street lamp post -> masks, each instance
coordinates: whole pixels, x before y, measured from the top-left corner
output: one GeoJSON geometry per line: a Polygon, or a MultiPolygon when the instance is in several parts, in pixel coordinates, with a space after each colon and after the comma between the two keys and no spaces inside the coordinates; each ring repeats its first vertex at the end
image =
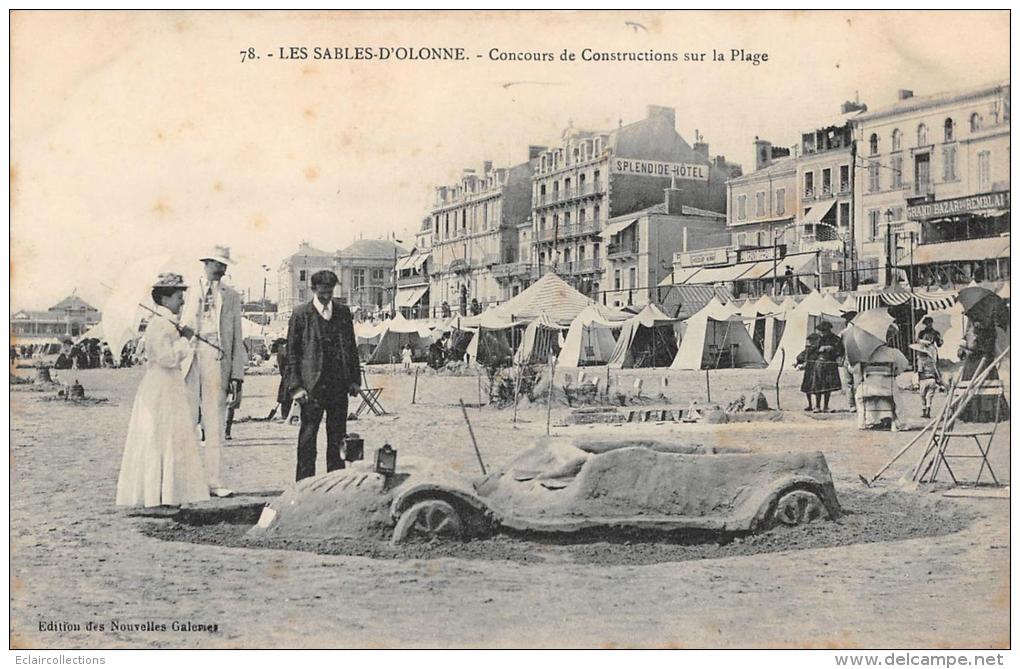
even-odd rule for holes
{"type": "Polygon", "coordinates": [[[887,287],[892,285],[894,274],[893,270],[895,247],[892,232],[892,225],[894,214],[893,209],[889,208],[884,212],[887,220],[886,239],[886,260],[885,283],[887,287]]]}
{"type": "Polygon", "coordinates": [[[263,282],[262,305],[262,330],[264,335],[268,317],[267,314],[267,307],[266,303],[267,297],[267,292],[268,272],[270,271],[270,267],[263,264],[262,268],[264,271],[263,282]]]}

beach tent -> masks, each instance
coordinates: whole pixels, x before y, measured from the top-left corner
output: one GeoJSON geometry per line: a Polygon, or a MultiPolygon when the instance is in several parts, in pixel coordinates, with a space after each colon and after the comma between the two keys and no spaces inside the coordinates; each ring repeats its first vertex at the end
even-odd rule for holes
{"type": "Polygon", "coordinates": [[[265,328],[259,323],[247,317],[242,316],[241,321],[242,338],[263,338],[265,335],[265,328]]]}
{"type": "Polygon", "coordinates": [[[749,335],[737,310],[732,306],[713,300],[685,322],[686,326],[676,355],[671,365],[671,369],[693,370],[724,367],[765,367],[765,361],[749,335]]]}
{"type": "Polygon", "coordinates": [[[815,331],[818,322],[825,320],[832,324],[834,333],[839,333],[847,325],[842,317],[840,305],[835,305],[817,292],[812,292],[791,310],[787,312],[782,337],[770,361],[769,369],[792,368],[798,354],[804,350],[807,335],[815,331]]]}
{"type": "Polygon", "coordinates": [[[503,315],[508,320],[529,322],[544,313],[548,319],[562,327],[567,327],[593,301],[569,285],[554,273],[547,273],[526,289],[506,302],[492,309],[503,315]]]}
{"type": "Polygon", "coordinates": [[[362,360],[366,360],[370,358],[372,353],[379,342],[382,331],[382,325],[369,321],[354,322],[354,333],[359,356],[362,360]]]}
{"type": "Polygon", "coordinates": [[[755,345],[762,353],[766,361],[770,360],[781,338],[785,323],[786,313],[793,308],[794,304],[791,299],[786,308],[777,303],[767,295],[763,295],[756,300],[750,301],[741,307],[739,313],[744,320],[745,326],[755,345]]]}
{"type": "Polygon", "coordinates": [[[466,351],[472,360],[484,366],[502,363],[509,363],[514,351],[520,346],[528,322],[511,320],[496,309],[490,309],[485,312],[468,320],[474,333],[466,351]]]}
{"type": "Polygon", "coordinates": [[[563,367],[578,367],[588,365],[598,365],[607,363],[612,355],[616,345],[617,334],[631,315],[616,309],[593,303],[580,312],[570,325],[558,362],[563,367]]]}
{"type": "Polygon", "coordinates": [[[366,361],[367,364],[376,364],[400,361],[401,351],[405,345],[411,346],[413,358],[417,360],[425,359],[427,352],[427,347],[430,342],[429,331],[427,327],[409,320],[398,313],[394,318],[384,321],[380,325],[379,340],[366,361]]]}
{"type": "Polygon", "coordinates": [[[676,333],[674,329],[675,319],[670,318],[653,304],[648,304],[636,315],[624,323],[612,354],[607,364],[613,368],[658,367],[666,367],[670,365],[678,350],[676,333]]]}
{"type": "Polygon", "coordinates": [[[546,314],[542,313],[529,323],[523,334],[523,339],[515,354],[514,362],[518,364],[546,363],[551,355],[556,355],[560,350],[560,337],[561,330],[546,314]]]}

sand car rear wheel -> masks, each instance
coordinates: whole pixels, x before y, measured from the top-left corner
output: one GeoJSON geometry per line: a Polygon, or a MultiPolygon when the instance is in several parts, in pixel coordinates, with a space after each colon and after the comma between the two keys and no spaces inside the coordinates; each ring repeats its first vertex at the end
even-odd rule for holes
{"type": "Polygon", "coordinates": [[[828,511],[820,497],[813,492],[797,488],[782,495],[777,502],[773,515],[773,525],[783,524],[793,526],[809,523],[815,520],[825,519],[829,517],[828,511]]]}
{"type": "Polygon", "coordinates": [[[464,535],[464,522],[457,510],[452,504],[442,500],[432,499],[415,503],[401,514],[393,533],[393,543],[420,541],[459,539],[464,535]]]}

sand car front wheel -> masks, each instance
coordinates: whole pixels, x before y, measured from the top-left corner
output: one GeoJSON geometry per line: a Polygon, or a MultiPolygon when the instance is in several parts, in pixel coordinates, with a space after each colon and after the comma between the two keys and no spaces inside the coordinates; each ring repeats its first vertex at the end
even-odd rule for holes
{"type": "Polygon", "coordinates": [[[431,499],[415,503],[400,515],[393,533],[393,543],[401,543],[417,541],[429,541],[449,539],[460,539],[464,533],[464,522],[454,506],[443,500],[431,499]]]}
{"type": "Polygon", "coordinates": [[[823,502],[817,494],[807,490],[798,489],[783,494],[778,500],[773,515],[774,525],[782,524],[792,526],[804,524],[814,521],[828,518],[829,514],[823,502]]]}

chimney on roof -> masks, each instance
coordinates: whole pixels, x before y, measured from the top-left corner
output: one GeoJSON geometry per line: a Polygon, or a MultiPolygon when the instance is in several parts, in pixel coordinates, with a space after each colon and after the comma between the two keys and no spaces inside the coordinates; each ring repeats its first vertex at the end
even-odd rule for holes
{"type": "Polygon", "coordinates": [[[655,105],[648,105],[646,108],[646,115],[648,119],[659,118],[669,123],[670,127],[675,127],[675,108],[655,105]]]}
{"type": "Polygon", "coordinates": [[[897,98],[901,101],[913,97],[914,93],[912,90],[906,89],[899,89],[897,92],[897,98]]]}
{"type": "Polygon", "coordinates": [[[704,138],[696,128],[695,133],[695,142],[692,149],[697,153],[707,158],[709,157],[709,147],[708,143],[704,141],[704,138]]]}
{"type": "Polygon", "coordinates": [[[483,161],[483,174],[488,175],[492,170],[493,165],[492,161],[483,161]]]}
{"type": "Polygon", "coordinates": [[[769,166],[772,162],[772,143],[766,140],[760,139],[756,136],[754,141],[755,151],[755,171],[759,170],[769,166]]]}
{"type": "Polygon", "coordinates": [[[664,189],[665,195],[665,201],[666,213],[669,215],[682,215],[683,190],[676,176],[672,177],[670,186],[664,189]]]}
{"type": "Polygon", "coordinates": [[[531,145],[528,148],[528,152],[529,160],[535,159],[541,156],[541,154],[547,150],[547,146],[531,145]]]}
{"type": "Polygon", "coordinates": [[[841,114],[847,114],[858,111],[862,112],[867,111],[867,105],[855,100],[856,101],[844,101],[840,107],[841,114]]]}

